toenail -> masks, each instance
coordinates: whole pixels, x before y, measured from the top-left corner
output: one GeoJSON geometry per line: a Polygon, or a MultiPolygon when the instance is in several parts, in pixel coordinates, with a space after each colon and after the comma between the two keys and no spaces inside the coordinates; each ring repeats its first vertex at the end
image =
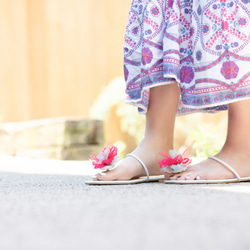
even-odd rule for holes
{"type": "Polygon", "coordinates": [[[189,179],[190,177],[191,176],[186,176],[186,179],[189,179]]]}
{"type": "Polygon", "coordinates": [[[201,179],[199,175],[198,177],[197,175],[196,180],[200,180],[201,179]]]}

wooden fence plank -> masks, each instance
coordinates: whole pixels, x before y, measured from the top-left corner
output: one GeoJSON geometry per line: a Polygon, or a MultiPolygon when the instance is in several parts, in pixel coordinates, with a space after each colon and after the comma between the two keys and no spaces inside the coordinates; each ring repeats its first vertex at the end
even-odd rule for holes
{"type": "Polygon", "coordinates": [[[122,74],[122,52],[124,30],[131,0],[94,0],[0,0],[0,37],[1,41],[0,52],[0,120],[4,122],[10,122],[51,117],[64,116],[89,116],[89,109],[103,89],[114,77],[122,74]]]}

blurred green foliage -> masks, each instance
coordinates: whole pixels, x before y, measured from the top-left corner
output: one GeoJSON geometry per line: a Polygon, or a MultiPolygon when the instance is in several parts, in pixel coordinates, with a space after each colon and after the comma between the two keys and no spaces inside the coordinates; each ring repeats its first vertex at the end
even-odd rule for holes
{"type": "Polygon", "coordinates": [[[225,140],[225,135],[221,134],[220,129],[216,126],[210,129],[205,128],[200,125],[198,125],[195,130],[193,130],[190,136],[190,138],[193,142],[192,146],[192,150],[195,151],[195,156],[201,158],[205,158],[209,156],[212,156],[218,153],[222,147],[225,140]]]}

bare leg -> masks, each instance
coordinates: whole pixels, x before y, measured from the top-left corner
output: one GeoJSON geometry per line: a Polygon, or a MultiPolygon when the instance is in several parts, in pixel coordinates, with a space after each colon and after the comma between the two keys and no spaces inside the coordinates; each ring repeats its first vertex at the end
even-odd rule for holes
{"type": "MultiPolygon", "coordinates": [[[[161,174],[158,162],[159,156],[159,152],[168,152],[168,150],[173,148],[173,136],[175,119],[180,95],[179,88],[175,82],[174,84],[164,85],[157,87],[151,88],[150,93],[150,102],[146,117],[146,121],[144,137],[138,147],[132,152],[142,160],[147,167],[151,175],[156,175],[161,174]]],[[[127,157],[118,164],[116,168],[111,171],[100,173],[96,175],[95,180],[128,180],[140,176],[145,176],[145,172],[140,164],[132,157],[127,157]]]]}
{"type": "MultiPolygon", "coordinates": [[[[235,169],[241,177],[246,177],[250,176],[250,158],[249,154],[250,150],[250,100],[246,100],[229,104],[228,108],[228,126],[227,137],[224,145],[220,152],[215,156],[227,163],[235,169]]],[[[169,178],[172,179],[183,180],[187,179],[191,180],[199,176],[203,179],[222,179],[235,178],[235,176],[229,171],[220,164],[211,159],[207,159],[199,164],[189,167],[188,170],[181,174],[175,175],[169,178]]]]}

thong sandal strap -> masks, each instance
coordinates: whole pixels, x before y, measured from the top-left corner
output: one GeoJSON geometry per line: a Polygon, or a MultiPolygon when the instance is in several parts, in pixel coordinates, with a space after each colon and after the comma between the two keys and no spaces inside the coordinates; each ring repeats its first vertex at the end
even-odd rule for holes
{"type": "Polygon", "coordinates": [[[149,180],[149,173],[147,168],[140,158],[133,154],[127,154],[126,157],[130,156],[137,160],[143,167],[147,175],[147,180],[149,180]]]}
{"type": "Polygon", "coordinates": [[[235,175],[240,182],[240,178],[241,179],[238,173],[229,165],[223,161],[219,159],[218,158],[213,156],[209,156],[208,158],[212,159],[220,163],[235,175]]]}

